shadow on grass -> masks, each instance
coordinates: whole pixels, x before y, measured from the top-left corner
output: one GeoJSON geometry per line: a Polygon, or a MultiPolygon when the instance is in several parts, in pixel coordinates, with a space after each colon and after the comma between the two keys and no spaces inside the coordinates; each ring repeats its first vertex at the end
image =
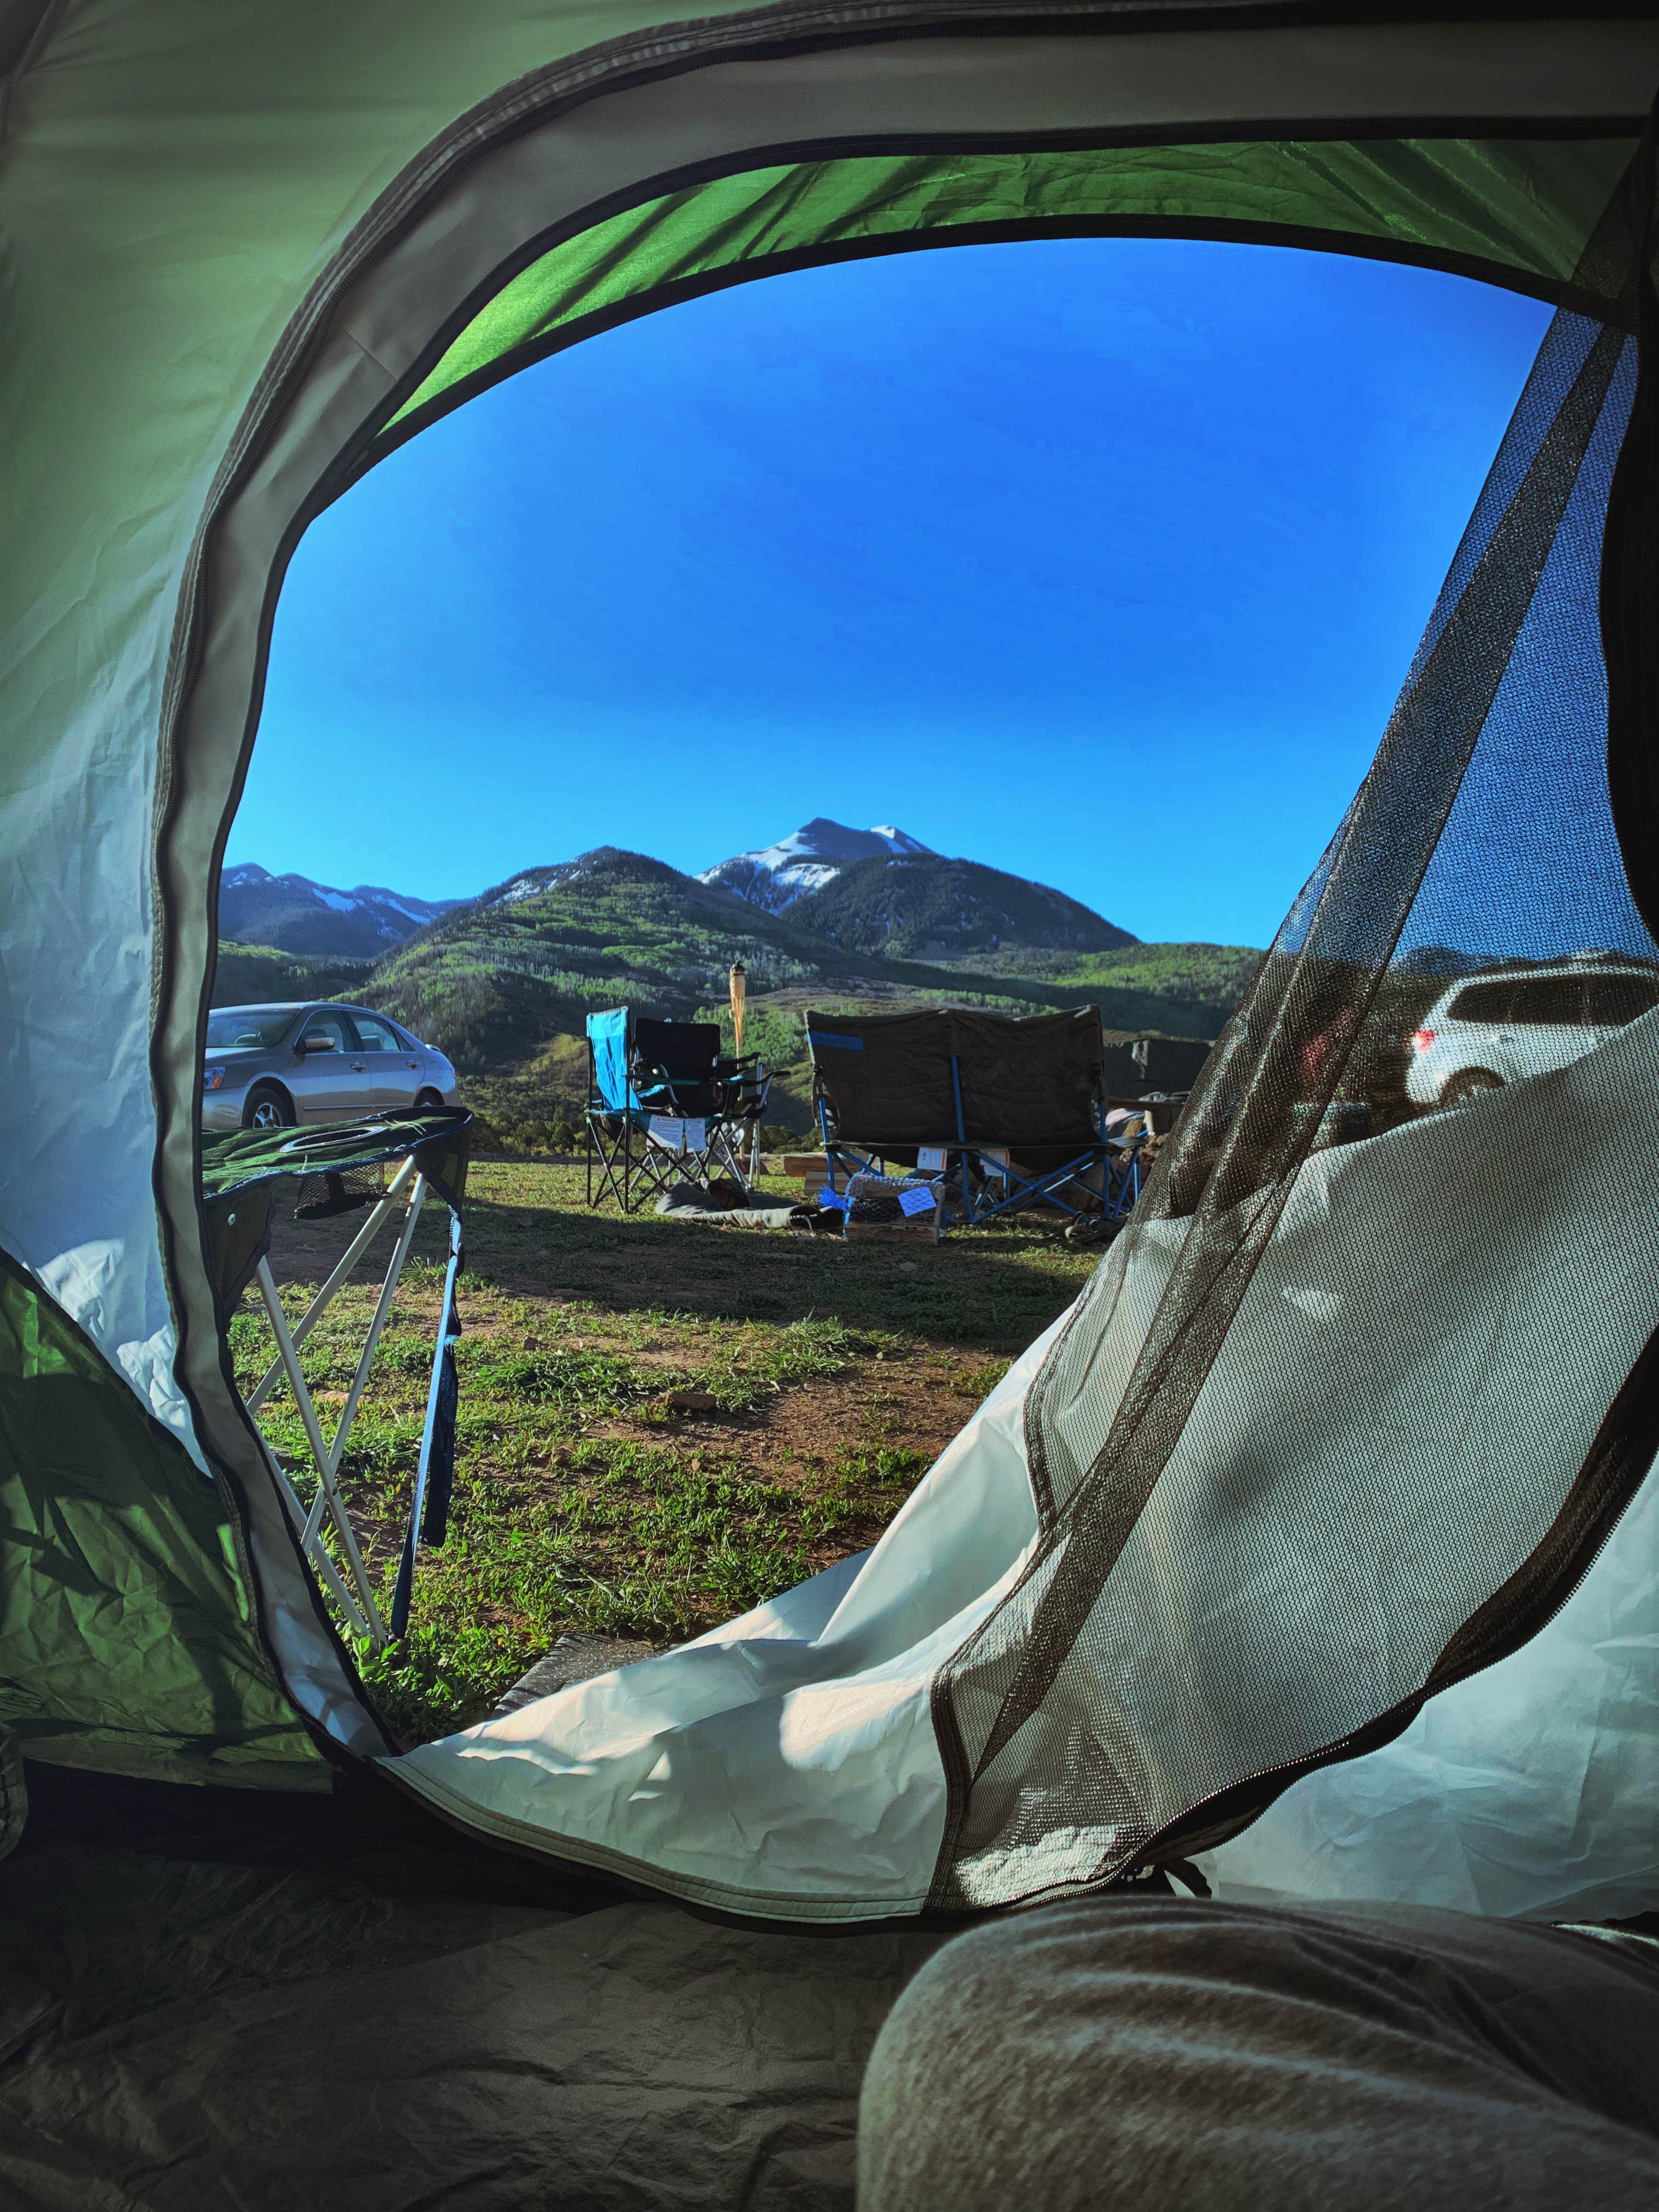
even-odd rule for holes
{"type": "Polygon", "coordinates": [[[668,1307],[730,1320],[782,1323],[812,1313],[947,1346],[1022,1349],[1073,1300],[1091,1272],[1097,1255],[1076,1253],[1063,1243],[1058,1227],[1022,1225],[957,1233],[936,1247],[925,1236],[902,1243],[846,1243],[837,1237],[762,1232],[586,1208],[558,1183],[580,1183],[579,1171],[487,1161],[474,1169],[467,1209],[468,1272],[504,1289],[536,1294],[562,1293],[620,1313],[668,1307]]]}
{"type": "MultiPolygon", "coordinates": [[[[662,1644],[698,1633],[873,1542],[1007,1362],[1066,1308],[1095,1262],[1031,1223],[932,1243],[854,1243],[586,1210],[580,1168],[489,1158],[474,1164],[468,1191],[454,1499],[447,1542],[420,1549],[410,1630],[399,1645],[362,1659],[370,1686],[406,1743],[471,1723],[563,1633],[605,1633],[662,1644]]],[[[424,1218],[340,1473],[371,1576],[389,1601],[422,1433],[447,1224],[436,1206],[424,1218]]],[[[379,1270],[368,1266],[305,1345],[301,1361],[330,1431],[349,1386],[379,1270]]],[[[273,1255],[292,1319],[333,1264],[349,1228],[280,1221],[273,1255]]],[[[305,1434],[290,1398],[279,1388],[260,1419],[308,1502],[305,1434]]],[[[250,1304],[230,1328],[239,1376],[246,1389],[272,1356],[267,1322],[250,1304]]]]}

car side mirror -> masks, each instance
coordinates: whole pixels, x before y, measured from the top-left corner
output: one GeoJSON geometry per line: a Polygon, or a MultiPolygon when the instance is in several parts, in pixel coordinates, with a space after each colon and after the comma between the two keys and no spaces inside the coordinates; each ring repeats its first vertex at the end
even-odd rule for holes
{"type": "Polygon", "coordinates": [[[300,1049],[302,1054],[334,1051],[337,1048],[336,1040],[327,1035],[309,1035],[301,1041],[300,1049]]]}

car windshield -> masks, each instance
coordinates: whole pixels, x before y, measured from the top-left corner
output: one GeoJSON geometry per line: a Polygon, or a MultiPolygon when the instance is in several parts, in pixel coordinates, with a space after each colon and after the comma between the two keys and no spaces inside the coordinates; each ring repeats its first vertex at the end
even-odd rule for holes
{"type": "Polygon", "coordinates": [[[205,1048],[210,1051],[231,1049],[240,1047],[274,1047],[296,1019],[296,1010],[291,1006],[218,1009],[210,1012],[205,1048]]]}
{"type": "Polygon", "coordinates": [[[1589,976],[1587,980],[1587,1018],[1591,1024],[1605,1025],[1622,1025],[1650,1012],[1659,1000],[1659,980],[1640,975],[1617,973],[1589,976]]]}

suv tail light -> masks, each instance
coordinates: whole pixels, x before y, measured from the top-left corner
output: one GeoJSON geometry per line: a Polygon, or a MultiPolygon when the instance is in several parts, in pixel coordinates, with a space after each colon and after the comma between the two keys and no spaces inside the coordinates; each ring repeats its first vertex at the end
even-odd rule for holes
{"type": "Polygon", "coordinates": [[[1437,1032],[1431,1028],[1420,1027],[1414,1031],[1411,1041],[1414,1051],[1420,1054],[1427,1052],[1435,1042],[1437,1032]]]}

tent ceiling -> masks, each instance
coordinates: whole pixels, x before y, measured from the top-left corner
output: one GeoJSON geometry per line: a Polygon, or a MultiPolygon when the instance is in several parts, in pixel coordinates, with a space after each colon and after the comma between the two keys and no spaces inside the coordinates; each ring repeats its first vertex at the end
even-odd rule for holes
{"type": "Polygon", "coordinates": [[[381,433],[377,455],[501,377],[612,325],[708,289],[810,264],[896,250],[1042,235],[1176,235],[1291,245],[1416,261],[1532,293],[1557,304],[1568,296],[1586,240],[1637,145],[1621,125],[1606,137],[1255,140],[937,154],[868,154],[757,167],[690,185],[596,222],[538,253],[477,312],[381,433]]]}

